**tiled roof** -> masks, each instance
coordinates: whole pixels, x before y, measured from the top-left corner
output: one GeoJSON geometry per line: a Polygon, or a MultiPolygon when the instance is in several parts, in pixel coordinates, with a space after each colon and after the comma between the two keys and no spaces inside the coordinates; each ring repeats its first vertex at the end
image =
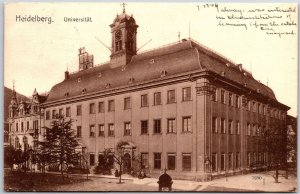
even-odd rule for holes
{"type": "Polygon", "coordinates": [[[247,83],[246,87],[256,91],[259,89],[261,93],[276,101],[274,93],[271,89],[255,80],[250,73],[245,71],[237,65],[213,51],[195,42],[196,41],[187,40],[135,55],[132,59],[130,63],[123,67],[111,68],[109,63],[71,74],[68,78],[52,87],[46,102],[56,101],[65,98],[66,96],[71,97],[82,95],[84,93],[90,93],[116,87],[130,85],[130,81],[135,83],[153,80],[161,77],[162,73],[164,73],[168,76],[191,71],[199,70],[203,68],[218,74],[225,74],[224,77],[240,84],[247,83]]]}

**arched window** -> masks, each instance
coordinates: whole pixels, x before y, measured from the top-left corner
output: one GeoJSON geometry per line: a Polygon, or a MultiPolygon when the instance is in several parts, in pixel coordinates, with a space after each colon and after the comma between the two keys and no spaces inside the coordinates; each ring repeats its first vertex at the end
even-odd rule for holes
{"type": "Polygon", "coordinates": [[[17,150],[20,146],[19,142],[19,138],[17,136],[15,139],[15,147],[17,150]]]}
{"type": "Polygon", "coordinates": [[[27,150],[29,146],[28,145],[28,139],[25,135],[23,138],[24,150],[27,150]]]}

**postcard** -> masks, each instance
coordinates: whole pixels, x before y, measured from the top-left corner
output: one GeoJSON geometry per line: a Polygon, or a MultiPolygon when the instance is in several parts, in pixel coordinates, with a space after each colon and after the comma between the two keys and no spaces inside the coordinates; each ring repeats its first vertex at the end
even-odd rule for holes
{"type": "Polygon", "coordinates": [[[119,191],[157,192],[162,191],[199,192],[297,192],[297,123],[298,5],[294,3],[199,3],[133,2],[115,3],[77,2],[59,3],[16,2],[5,4],[4,21],[4,160],[4,191],[20,191],[98,191],[102,192],[119,191]]]}

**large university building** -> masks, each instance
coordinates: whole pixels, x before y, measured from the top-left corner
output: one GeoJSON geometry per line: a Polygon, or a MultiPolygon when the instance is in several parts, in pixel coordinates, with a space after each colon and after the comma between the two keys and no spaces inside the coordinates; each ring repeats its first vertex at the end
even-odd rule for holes
{"type": "Polygon", "coordinates": [[[246,71],[241,64],[236,64],[222,56],[191,39],[186,39],[142,53],[137,53],[137,35],[138,25],[133,17],[126,14],[124,9],[122,14],[116,16],[111,25],[112,49],[109,62],[101,65],[94,65],[93,56],[86,52],[84,48],[79,49],[79,70],[73,73],[65,72],[65,79],[53,87],[47,96],[42,96],[35,92],[28,111],[23,111],[24,103],[13,101],[10,107],[11,112],[10,123],[10,143],[16,146],[25,147],[24,143],[34,146],[29,139],[42,138],[44,131],[42,126],[50,126],[52,120],[57,113],[74,120],[73,127],[82,146],[89,155],[89,164],[92,169],[96,164],[106,148],[115,148],[118,141],[128,141],[132,150],[125,154],[125,160],[124,171],[131,169],[133,154],[140,154],[142,165],[148,176],[157,177],[165,167],[173,178],[193,179],[202,180],[208,175],[221,175],[227,173],[236,173],[246,170],[254,163],[263,164],[271,159],[261,144],[261,135],[264,130],[275,128],[286,129],[286,115],[289,108],[276,100],[275,95],[271,89],[253,78],[250,72],[246,71]],[[36,104],[39,108],[35,110],[36,104]]]}

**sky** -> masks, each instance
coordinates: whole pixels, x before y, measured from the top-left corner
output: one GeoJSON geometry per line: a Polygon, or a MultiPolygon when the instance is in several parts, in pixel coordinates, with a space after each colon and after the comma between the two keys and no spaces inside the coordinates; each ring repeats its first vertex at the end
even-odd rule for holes
{"type": "MultiPolygon", "coordinates": [[[[137,45],[141,52],[175,42],[181,39],[190,37],[198,42],[228,58],[236,64],[242,64],[244,68],[251,72],[256,79],[273,89],[277,100],[292,108],[288,113],[297,116],[297,72],[298,34],[297,27],[292,25],[276,27],[270,26],[271,21],[280,24],[287,22],[298,24],[297,18],[298,12],[296,4],[217,4],[209,6],[202,3],[137,3],[129,2],[126,6],[126,13],[133,16],[138,24],[137,45]],[[274,16],[270,19],[252,20],[229,20],[228,16],[233,15],[238,16],[274,16]],[[272,35],[265,33],[273,31],[292,34],[272,35]],[[270,22],[268,26],[259,25],[255,21],[263,21],[270,22]],[[252,9],[256,13],[247,13],[252,9]],[[271,31],[265,28],[274,28],[271,31]],[[150,39],[149,43],[143,46],[150,39]],[[219,19],[223,17],[228,19],[219,19]]],[[[17,3],[5,5],[4,34],[4,85],[12,89],[15,80],[15,87],[18,92],[27,96],[31,96],[35,87],[39,93],[50,91],[52,86],[64,80],[64,73],[67,69],[71,72],[78,71],[78,49],[84,46],[89,53],[94,55],[94,63],[99,64],[109,61],[110,51],[97,40],[98,38],[109,47],[111,46],[111,34],[109,26],[117,15],[122,13],[121,3],[60,3],[17,3]],[[24,17],[28,16],[51,17],[53,21],[50,25],[46,22],[22,22],[16,21],[18,16],[24,17]],[[90,17],[93,22],[65,22],[64,17],[90,17]]]]}

